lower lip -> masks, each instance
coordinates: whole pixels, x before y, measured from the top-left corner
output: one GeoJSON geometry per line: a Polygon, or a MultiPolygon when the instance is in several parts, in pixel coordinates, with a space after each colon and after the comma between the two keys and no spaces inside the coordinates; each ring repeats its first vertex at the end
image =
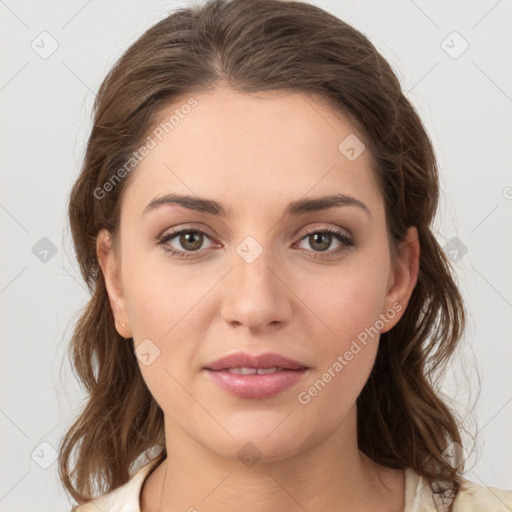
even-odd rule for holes
{"type": "Polygon", "coordinates": [[[268,374],[264,374],[244,375],[231,373],[227,371],[217,371],[206,369],[207,373],[213,381],[220,387],[232,395],[240,398],[257,399],[269,398],[276,395],[290,387],[302,379],[307,370],[306,368],[299,370],[283,370],[268,374]]]}

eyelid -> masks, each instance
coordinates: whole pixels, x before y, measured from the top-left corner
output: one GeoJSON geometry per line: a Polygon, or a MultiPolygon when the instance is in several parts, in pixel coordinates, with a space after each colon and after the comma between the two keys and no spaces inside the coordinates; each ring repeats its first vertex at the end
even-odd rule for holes
{"type": "MultiPolygon", "coordinates": [[[[173,234],[178,234],[184,231],[197,231],[208,236],[210,238],[215,238],[215,236],[210,234],[207,226],[200,223],[189,223],[185,224],[181,224],[175,227],[166,229],[155,238],[159,240],[165,236],[173,234]]],[[[352,238],[353,236],[349,230],[340,226],[331,226],[319,223],[320,225],[316,224],[308,227],[297,230],[294,235],[294,238],[298,236],[300,232],[304,229],[304,231],[301,237],[298,241],[301,241],[306,235],[318,232],[319,231],[324,231],[332,229],[338,231],[344,231],[347,237],[352,238]]]]}
{"type": "MultiPolygon", "coordinates": [[[[351,238],[353,237],[352,233],[348,229],[338,226],[326,225],[325,223],[320,225],[314,224],[316,225],[306,227],[304,231],[301,239],[306,235],[320,231],[327,231],[331,230],[339,232],[344,235],[351,238]]],[[[298,233],[302,230],[300,230],[296,233],[298,233]]]]}
{"type": "Polygon", "coordinates": [[[171,234],[177,234],[183,231],[197,231],[206,234],[211,238],[215,238],[210,232],[209,228],[205,225],[200,223],[188,223],[186,224],[180,224],[174,227],[165,229],[157,238],[158,239],[171,234]]]}

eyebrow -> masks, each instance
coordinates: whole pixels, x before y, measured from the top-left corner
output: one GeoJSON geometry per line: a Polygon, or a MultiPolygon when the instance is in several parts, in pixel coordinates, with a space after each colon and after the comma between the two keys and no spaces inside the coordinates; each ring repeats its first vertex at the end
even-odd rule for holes
{"type": "MultiPolygon", "coordinates": [[[[355,206],[366,212],[366,214],[371,218],[371,213],[367,206],[359,200],[349,195],[339,193],[332,195],[309,199],[301,199],[290,203],[285,210],[285,216],[295,216],[311,212],[315,212],[343,206],[355,206]]],[[[195,196],[176,194],[172,193],[161,196],[158,196],[149,203],[143,211],[143,215],[165,204],[178,204],[188,209],[225,218],[231,214],[232,208],[225,209],[223,205],[213,200],[202,198],[195,196]]]]}

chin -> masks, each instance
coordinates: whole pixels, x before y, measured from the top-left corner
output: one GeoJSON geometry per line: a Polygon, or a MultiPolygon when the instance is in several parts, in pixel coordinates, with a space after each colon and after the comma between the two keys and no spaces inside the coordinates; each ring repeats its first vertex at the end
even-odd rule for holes
{"type": "Polygon", "coordinates": [[[225,431],[218,432],[213,437],[211,432],[201,432],[198,441],[211,451],[224,458],[240,461],[248,467],[258,462],[271,462],[283,460],[307,448],[307,445],[312,444],[312,440],[308,438],[304,428],[300,428],[297,424],[284,426],[286,421],[276,428],[286,415],[281,414],[278,422],[266,422],[262,420],[260,411],[260,420],[253,419],[235,422],[225,426],[233,437],[229,436],[225,431]],[[273,426],[268,428],[269,423],[273,426]]]}

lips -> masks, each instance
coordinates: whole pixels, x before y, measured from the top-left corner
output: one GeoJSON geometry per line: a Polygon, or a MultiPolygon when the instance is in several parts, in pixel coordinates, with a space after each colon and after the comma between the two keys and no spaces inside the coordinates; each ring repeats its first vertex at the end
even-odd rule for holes
{"type": "Polygon", "coordinates": [[[245,353],[238,353],[227,356],[207,365],[203,370],[210,380],[230,395],[245,399],[267,399],[275,396],[301,381],[308,371],[308,368],[297,361],[274,353],[268,353],[257,355],[252,355],[245,353]]]}
{"type": "Polygon", "coordinates": [[[269,370],[273,368],[291,370],[297,370],[306,369],[307,367],[299,362],[276,353],[266,353],[258,355],[252,355],[244,352],[240,352],[223,357],[205,366],[206,369],[216,371],[225,370],[256,369],[269,370]]]}

